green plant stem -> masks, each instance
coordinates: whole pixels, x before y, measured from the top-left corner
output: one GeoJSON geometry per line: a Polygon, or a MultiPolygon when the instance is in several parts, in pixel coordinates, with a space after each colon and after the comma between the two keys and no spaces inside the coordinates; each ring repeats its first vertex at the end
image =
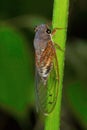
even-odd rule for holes
{"type": "Polygon", "coordinates": [[[52,113],[47,116],[45,120],[45,130],[59,130],[60,128],[60,119],[61,105],[62,91],[63,81],[63,77],[64,63],[64,59],[65,46],[66,38],[67,30],[68,12],[69,4],[69,0],[54,0],[53,16],[53,21],[52,19],[53,27],[54,28],[64,28],[60,30],[57,30],[57,31],[53,39],[55,43],[57,43],[64,51],[64,52],[60,51],[61,50],[56,49],[57,56],[59,68],[59,78],[60,82],[59,83],[59,87],[58,96],[57,103],[52,113]]]}

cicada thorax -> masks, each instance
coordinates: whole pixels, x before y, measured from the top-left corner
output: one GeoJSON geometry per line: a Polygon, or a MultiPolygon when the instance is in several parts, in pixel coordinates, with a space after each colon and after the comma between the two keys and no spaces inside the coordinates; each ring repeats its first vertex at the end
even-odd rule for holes
{"type": "Polygon", "coordinates": [[[40,76],[43,81],[43,82],[45,85],[48,77],[48,75],[49,75],[53,65],[53,59],[55,55],[55,49],[52,41],[50,41],[47,43],[47,47],[43,50],[42,51],[40,54],[36,53],[36,65],[38,72],[40,76]]]}

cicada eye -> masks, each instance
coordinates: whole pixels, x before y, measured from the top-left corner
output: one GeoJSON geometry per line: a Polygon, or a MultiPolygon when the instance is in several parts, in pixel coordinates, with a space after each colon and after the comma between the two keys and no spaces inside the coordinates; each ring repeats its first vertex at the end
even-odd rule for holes
{"type": "Polygon", "coordinates": [[[48,29],[45,31],[49,34],[51,34],[51,30],[49,29],[48,29]]]}

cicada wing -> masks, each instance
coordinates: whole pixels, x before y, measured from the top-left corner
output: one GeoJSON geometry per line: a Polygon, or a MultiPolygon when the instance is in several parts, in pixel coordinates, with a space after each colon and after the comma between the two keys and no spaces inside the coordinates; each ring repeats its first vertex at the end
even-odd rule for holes
{"type": "Polygon", "coordinates": [[[39,75],[37,69],[36,72],[36,77],[37,75],[36,80],[36,96],[37,104],[40,109],[44,114],[48,114],[51,113],[55,106],[57,99],[59,84],[59,72],[57,58],[55,53],[55,56],[53,60],[53,66],[51,71],[49,75],[48,74],[48,78],[46,84],[44,84],[40,76],[39,75]]]}
{"type": "Polygon", "coordinates": [[[37,69],[36,67],[35,74],[35,81],[36,79],[35,84],[35,88],[36,102],[36,109],[38,113],[39,109],[42,111],[44,109],[42,107],[44,103],[43,104],[45,98],[46,101],[46,98],[43,97],[45,96],[47,92],[47,88],[46,90],[45,87],[43,83],[41,78],[38,73],[37,69]]]}
{"type": "Polygon", "coordinates": [[[39,81],[39,75],[36,68],[35,69],[35,99],[36,103],[35,101],[36,105],[36,110],[38,113],[39,109],[38,100],[37,88],[39,81]]]}

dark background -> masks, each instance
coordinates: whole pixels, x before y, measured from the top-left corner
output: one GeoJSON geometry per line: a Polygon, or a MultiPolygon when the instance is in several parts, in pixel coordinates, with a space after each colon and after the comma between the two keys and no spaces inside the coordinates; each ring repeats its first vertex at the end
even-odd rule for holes
{"type": "MultiPolygon", "coordinates": [[[[22,130],[20,129],[29,130],[43,130],[44,126],[42,117],[36,113],[35,104],[34,87],[34,83],[35,79],[34,72],[35,67],[34,64],[34,50],[33,46],[34,30],[35,25],[43,23],[47,23],[51,22],[52,16],[53,4],[53,0],[42,0],[44,1],[38,0],[37,1],[31,0],[0,0],[0,130],[22,130]]],[[[64,74],[63,91],[62,105],[61,120],[61,130],[87,130],[87,0],[70,0],[69,13],[68,27],[67,36],[66,50],[65,59],[65,65],[64,74]]]]}

